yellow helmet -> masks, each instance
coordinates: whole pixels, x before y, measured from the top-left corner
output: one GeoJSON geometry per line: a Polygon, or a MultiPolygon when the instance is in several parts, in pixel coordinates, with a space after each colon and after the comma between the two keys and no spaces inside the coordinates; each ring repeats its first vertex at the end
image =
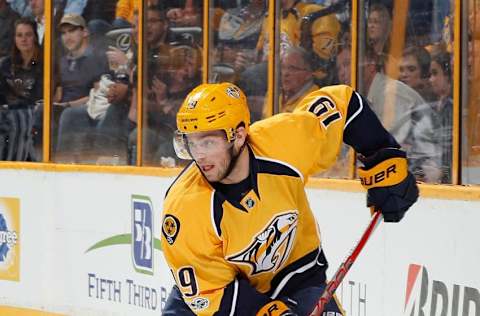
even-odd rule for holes
{"type": "Polygon", "coordinates": [[[235,137],[235,129],[243,123],[247,132],[250,124],[250,114],[246,98],[243,92],[235,85],[225,82],[224,83],[204,84],[198,86],[189,93],[180,108],[177,114],[177,127],[178,131],[184,134],[199,132],[218,130],[224,130],[230,143],[235,137]]]}

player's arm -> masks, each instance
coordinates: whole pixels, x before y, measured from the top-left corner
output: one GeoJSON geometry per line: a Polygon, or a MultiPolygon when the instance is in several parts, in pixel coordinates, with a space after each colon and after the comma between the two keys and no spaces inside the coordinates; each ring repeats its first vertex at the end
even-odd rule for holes
{"type": "MultiPolygon", "coordinates": [[[[400,146],[390,133],[384,128],[377,117],[371,109],[367,100],[349,86],[339,85],[326,87],[311,93],[304,98],[296,111],[307,111],[313,113],[317,121],[313,128],[310,121],[303,124],[318,148],[316,153],[312,151],[311,157],[315,157],[315,163],[329,166],[337,154],[342,140],[347,144],[353,147],[359,155],[359,159],[365,164],[358,170],[363,185],[368,190],[367,201],[368,206],[373,206],[382,211],[385,221],[394,222],[401,220],[408,209],[416,200],[418,196],[418,190],[414,177],[408,171],[405,151],[400,150],[400,146]]],[[[310,144],[310,148],[314,147],[310,144]]]]}
{"type": "MultiPolygon", "coordinates": [[[[207,280],[202,280],[197,276],[192,275],[182,277],[181,279],[175,278],[177,286],[173,289],[166,306],[164,315],[203,315],[226,316],[233,315],[246,316],[257,315],[282,316],[293,315],[290,311],[289,307],[283,302],[279,300],[272,301],[269,297],[259,292],[245,280],[236,278],[224,287],[208,289],[207,286],[196,293],[191,292],[191,285],[194,281],[196,286],[203,286],[208,284],[207,280]]],[[[212,273],[210,282],[214,282],[215,277],[212,273]]]]}
{"type": "MultiPolygon", "coordinates": [[[[205,314],[217,316],[230,315],[250,316],[254,315],[261,316],[294,316],[289,307],[284,302],[279,300],[269,301],[269,298],[259,293],[249,285],[246,280],[235,280],[225,288],[225,292],[222,298],[222,302],[218,311],[205,314]],[[238,292],[236,297],[234,295],[235,291],[238,292]],[[252,298],[256,302],[253,305],[252,298]]],[[[169,316],[184,315],[182,316],[196,315],[185,301],[177,286],[174,286],[163,311],[162,315],[169,316]]],[[[203,298],[197,298],[194,303],[190,305],[200,306],[208,302],[203,298]]]]}
{"type": "Polygon", "coordinates": [[[343,141],[353,147],[359,154],[359,159],[364,165],[358,172],[363,186],[368,190],[367,197],[367,206],[380,209],[386,222],[397,222],[401,220],[408,209],[418,199],[418,190],[414,176],[408,170],[406,154],[400,147],[391,134],[387,132],[371,109],[366,99],[356,92],[353,92],[349,102],[343,136],[343,141]]]}
{"type": "MultiPolygon", "coordinates": [[[[167,212],[164,216],[161,242],[164,255],[173,275],[178,290],[174,288],[167,302],[166,315],[185,315],[188,310],[193,314],[205,316],[210,315],[222,316],[233,315],[256,315],[259,310],[271,301],[270,297],[259,292],[245,280],[239,278],[236,269],[224,259],[221,240],[215,233],[207,230],[199,230],[199,227],[205,227],[212,223],[202,222],[206,218],[199,216],[195,221],[195,227],[190,226],[194,223],[176,214],[171,214],[167,212]]],[[[166,209],[170,209],[167,205],[166,209]]]]}

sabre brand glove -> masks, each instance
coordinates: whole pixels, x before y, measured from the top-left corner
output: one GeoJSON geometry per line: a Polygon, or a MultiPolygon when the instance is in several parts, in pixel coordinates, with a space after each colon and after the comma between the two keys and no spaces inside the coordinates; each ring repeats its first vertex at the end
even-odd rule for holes
{"type": "Polygon", "coordinates": [[[283,301],[279,300],[275,300],[266,304],[262,307],[260,309],[257,313],[256,316],[297,316],[296,314],[292,312],[289,308],[283,301]]]}
{"type": "Polygon", "coordinates": [[[362,185],[367,189],[367,207],[372,206],[380,210],[384,217],[385,222],[398,222],[403,218],[405,213],[416,201],[418,197],[418,188],[414,177],[408,170],[407,161],[405,152],[395,148],[385,148],[380,150],[370,157],[359,156],[359,159],[365,166],[358,171],[362,185]]]}

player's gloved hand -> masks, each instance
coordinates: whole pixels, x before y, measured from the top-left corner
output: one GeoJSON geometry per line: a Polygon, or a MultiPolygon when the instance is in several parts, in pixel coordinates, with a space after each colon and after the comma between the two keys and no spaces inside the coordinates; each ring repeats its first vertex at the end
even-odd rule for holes
{"type": "Polygon", "coordinates": [[[359,156],[359,160],[365,165],[358,172],[362,185],[368,190],[367,195],[367,207],[373,206],[381,211],[384,217],[385,222],[399,222],[411,205],[415,203],[418,197],[418,188],[414,177],[408,170],[407,160],[405,152],[394,148],[385,148],[380,150],[370,157],[359,156]]]}
{"type": "Polygon", "coordinates": [[[256,316],[296,316],[284,302],[280,300],[275,300],[266,304],[262,307],[260,309],[257,313],[256,316]]]}

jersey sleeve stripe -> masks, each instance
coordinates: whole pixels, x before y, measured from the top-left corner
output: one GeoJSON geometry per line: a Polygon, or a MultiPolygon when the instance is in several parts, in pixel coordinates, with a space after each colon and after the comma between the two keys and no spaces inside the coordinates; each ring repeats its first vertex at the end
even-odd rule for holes
{"type": "Polygon", "coordinates": [[[216,193],[215,195],[216,191],[214,189],[211,194],[211,205],[210,203],[211,209],[211,213],[210,211],[211,216],[211,220],[213,228],[218,238],[220,239],[221,233],[220,225],[221,217],[215,215],[217,214],[216,209],[216,197],[215,199],[216,193]]]}
{"type": "Polygon", "coordinates": [[[235,279],[234,284],[234,292],[233,294],[231,308],[229,316],[233,316],[235,315],[235,311],[237,302],[238,292],[238,281],[239,280],[235,279]]]}
{"type": "Polygon", "coordinates": [[[285,162],[279,160],[263,157],[255,157],[259,160],[263,160],[269,162],[277,163],[282,165],[292,170],[297,176],[301,178],[302,182],[304,182],[304,178],[303,175],[298,169],[291,165],[285,162]]]}
{"type": "Polygon", "coordinates": [[[354,92],[354,93],[358,100],[358,108],[355,112],[347,121],[344,126],[344,131],[352,121],[362,112],[363,108],[363,103],[362,99],[357,92],[354,92]]]}

